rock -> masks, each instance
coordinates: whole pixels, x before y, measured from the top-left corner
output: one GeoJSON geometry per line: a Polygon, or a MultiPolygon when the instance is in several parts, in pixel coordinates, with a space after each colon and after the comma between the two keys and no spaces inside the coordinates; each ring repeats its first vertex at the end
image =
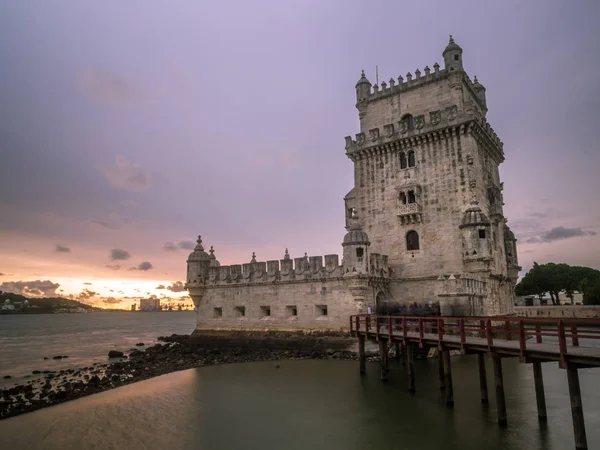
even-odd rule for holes
{"type": "Polygon", "coordinates": [[[2,378],[4,379],[8,379],[12,378],[11,375],[6,375],[2,378]]]}
{"type": "Polygon", "coordinates": [[[58,360],[56,359],[61,359],[64,357],[59,355],[58,356],[54,356],[53,359],[58,360]]]}
{"type": "Polygon", "coordinates": [[[119,358],[124,356],[123,352],[118,351],[114,350],[110,350],[108,354],[108,357],[111,358],[119,358]]]}
{"type": "Polygon", "coordinates": [[[275,366],[276,369],[279,369],[280,367],[279,363],[278,365],[277,363],[275,366]]]}
{"type": "Polygon", "coordinates": [[[39,374],[42,372],[38,370],[34,370],[33,369],[32,374],[39,374]]]}
{"type": "Polygon", "coordinates": [[[45,360],[46,360],[50,359],[47,357],[42,358],[45,360]]]}
{"type": "Polygon", "coordinates": [[[144,346],[146,345],[142,342],[138,343],[137,342],[136,346],[144,346]]]}

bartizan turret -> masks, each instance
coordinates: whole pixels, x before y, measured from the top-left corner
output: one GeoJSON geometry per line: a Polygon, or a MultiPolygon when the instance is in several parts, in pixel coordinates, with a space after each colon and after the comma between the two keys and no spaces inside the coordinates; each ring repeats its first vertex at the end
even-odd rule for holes
{"type": "Polygon", "coordinates": [[[452,72],[463,71],[462,48],[457,44],[455,42],[451,34],[448,44],[443,52],[443,56],[444,60],[445,68],[448,72],[452,72]]]}

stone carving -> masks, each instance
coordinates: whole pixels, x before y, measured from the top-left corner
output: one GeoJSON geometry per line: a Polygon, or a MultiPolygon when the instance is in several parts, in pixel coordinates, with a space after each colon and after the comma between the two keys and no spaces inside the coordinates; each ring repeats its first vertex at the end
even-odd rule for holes
{"type": "Polygon", "coordinates": [[[406,121],[404,120],[397,122],[399,123],[399,127],[400,133],[404,134],[408,131],[408,127],[406,121]]]}
{"type": "Polygon", "coordinates": [[[430,121],[432,125],[436,125],[440,123],[441,119],[441,111],[437,110],[439,111],[436,111],[430,112],[430,121]]]}
{"type": "Polygon", "coordinates": [[[379,138],[380,137],[379,128],[374,128],[376,129],[371,129],[369,132],[370,136],[370,140],[373,142],[377,141],[379,138]]]}
{"type": "Polygon", "coordinates": [[[446,107],[447,112],[448,120],[451,121],[456,119],[458,114],[457,109],[457,105],[454,105],[447,108],[446,107]]]}
{"type": "Polygon", "coordinates": [[[424,127],[425,123],[424,115],[419,115],[414,118],[415,126],[417,129],[421,129],[424,127]]]}
{"type": "Polygon", "coordinates": [[[390,138],[393,137],[394,133],[394,125],[392,124],[388,124],[390,125],[384,125],[384,129],[385,135],[386,138],[390,138]]]}
{"type": "Polygon", "coordinates": [[[470,189],[475,189],[476,187],[476,181],[474,180],[470,180],[469,185],[470,189]]]}
{"type": "Polygon", "coordinates": [[[474,163],[473,157],[471,155],[467,155],[466,158],[468,166],[469,165],[473,165],[474,163]]]}
{"type": "Polygon", "coordinates": [[[365,141],[365,133],[360,133],[356,134],[356,142],[358,146],[360,146],[364,145],[365,141]]]}

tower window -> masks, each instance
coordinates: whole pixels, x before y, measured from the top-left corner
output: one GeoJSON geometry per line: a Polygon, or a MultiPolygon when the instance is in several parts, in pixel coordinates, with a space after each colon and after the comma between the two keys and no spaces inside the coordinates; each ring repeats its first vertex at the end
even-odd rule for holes
{"type": "Polygon", "coordinates": [[[328,309],[327,305],[315,305],[315,312],[317,317],[327,316],[328,314],[328,309]]]}
{"type": "Polygon", "coordinates": [[[348,218],[352,219],[356,217],[356,212],[355,208],[349,208],[348,211],[348,218]]]}
{"type": "Polygon", "coordinates": [[[244,306],[238,306],[234,308],[235,317],[244,317],[246,312],[246,310],[244,306]]]}
{"type": "Polygon", "coordinates": [[[357,258],[362,258],[363,256],[363,249],[361,248],[357,248],[356,250],[356,254],[357,258]]]}
{"type": "Polygon", "coordinates": [[[484,229],[479,229],[481,230],[478,230],[480,240],[481,239],[485,239],[486,237],[486,230],[484,229]]]}
{"type": "Polygon", "coordinates": [[[454,60],[458,61],[459,59],[459,55],[458,54],[454,56],[454,60]]]}
{"type": "Polygon", "coordinates": [[[415,154],[412,150],[408,152],[408,166],[410,167],[414,167],[415,165],[415,154]]]}
{"type": "Polygon", "coordinates": [[[400,203],[402,204],[406,204],[407,202],[407,197],[405,193],[403,192],[401,192],[399,196],[400,203]]]}
{"type": "Polygon", "coordinates": [[[260,309],[260,316],[263,317],[267,317],[271,316],[271,310],[270,306],[261,306],[260,309]]]}
{"type": "Polygon", "coordinates": [[[222,316],[222,307],[217,307],[213,308],[213,318],[221,318],[222,316]]]}
{"type": "Polygon", "coordinates": [[[412,230],[408,232],[406,236],[407,250],[411,251],[412,250],[419,250],[419,237],[417,232],[413,230],[412,230]]]}
{"type": "Polygon", "coordinates": [[[405,153],[403,151],[400,155],[401,169],[406,169],[407,167],[407,158],[405,153]]]}
{"type": "Polygon", "coordinates": [[[416,199],[414,191],[412,191],[412,190],[408,192],[408,203],[416,203],[416,199]]]}
{"type": "Polygon", "coordinates": [[[286,316],[289,318],[298,316],[298,313],[297,306],[293,305],[289,306],[286,306],[286,316]]]}

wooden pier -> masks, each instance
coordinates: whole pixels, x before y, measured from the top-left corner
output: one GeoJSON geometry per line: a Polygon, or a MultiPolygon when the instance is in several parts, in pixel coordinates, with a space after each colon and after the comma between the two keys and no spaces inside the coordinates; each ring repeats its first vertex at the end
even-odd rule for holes
{"type": "Polygon", "coordinates": [[[576,450],[588,449],[578,373],[579,368],[600,367],[600,319],[562,319],[499,317],[434,317],[355,315],[350,317],[350,333],[359,339],[359,366],[361,375],[365,373],[366,366],[365,343],[366,339],[377,341],[380,349],[381,379],[387,381],[389,372],[389,360],[388,355],[390,347],[395,346],[397,358],[405,359],[408,375],[408,388],[411,392],[416,390],[413,355],[415,347],[424,348],[437,348],[439,352],[439,388],[444,391],[447,406],[452,406],[454,402],[450,350],[458,350],[463,354],[477,354],[481,399],[485,404],[488,400],[485,355],[493,361],[498,424],[505,426],[508,422],[502,372],[502,358],[517,357],[521,363],[531,363],[533,368],[538,416],[540,421],[547,421],[546,405],[541,363],[556,361],[561,369],[566,369],[569,389],[576,450]]]}

